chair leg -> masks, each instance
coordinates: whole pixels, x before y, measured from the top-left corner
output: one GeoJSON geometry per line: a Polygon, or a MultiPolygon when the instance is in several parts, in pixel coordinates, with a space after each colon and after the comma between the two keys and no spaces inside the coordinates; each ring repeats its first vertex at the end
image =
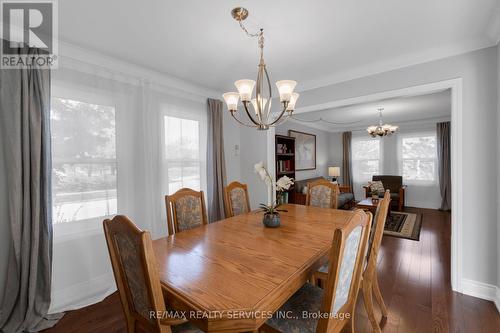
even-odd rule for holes
{"type": "Polygon", "coordinates": [[[378,280],[378,275],[376,271],[372,282],[373,295],[374,293],[375,298],[381,309],[382,315],[383,317],[387,318],[388,314],[388,311],[382,296],[379,285],[378,280]]]}
{"type": "Polygon", "coordinates": [[[366,311],[374,332],[380,333],[382,331],[381,330],[377,321],[375,317],[373,305],[372,294],[372,287],[371,283],[366,280],[363,280],[362,285],[363,299],[366,311]]]}

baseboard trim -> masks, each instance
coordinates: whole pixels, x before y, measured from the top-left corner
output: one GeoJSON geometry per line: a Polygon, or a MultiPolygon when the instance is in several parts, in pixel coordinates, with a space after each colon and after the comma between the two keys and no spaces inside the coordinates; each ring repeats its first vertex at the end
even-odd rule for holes
{"type": "Polygon", "coordinates": [[[471,296],[491,301],[495,304],[498,312],[500,313],[500,288],[494,285],[489,284],[463,278],[462,281],[462,293],[471,296]]]}
{"type": "Polygon", "coordinates": [[[75,284],[60,290],[54,290],[52,291],[50,307],[48,313],[56,313],[78,309],[100,302],[105,298],[117,290],[113,275],[112,273],[98,276],[90,280],[75,284]]]}

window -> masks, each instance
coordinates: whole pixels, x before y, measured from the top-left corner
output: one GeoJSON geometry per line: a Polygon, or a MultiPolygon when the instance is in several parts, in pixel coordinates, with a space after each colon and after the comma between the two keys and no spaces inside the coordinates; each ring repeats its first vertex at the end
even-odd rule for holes
{"type": "Polygon", "coordinates": [[[358,184],[361,183],[365,183],[371,180],[372,175],[379,174],[380,170],[380,140],[376,139],[354,138],[352,140],[352,159],[353,177],[353,181],[358,184]]]}
{"type": "Polygon", "coordinates": [[[65,98],[53,97],[51,112],[52,166],[52,180],[53,224],[85,220],[116,214],[117,210],[117,175],[115,141],[115,107],[95,104],[65,98]]]}
{"type": "Polygon", "coordinates": [[[436,142],[436,135],[432,134],[427,135],[406,137],[401,137],[400,142],[401,150],[400,154],[401,158],[400,165],[405,181],[428,182],[434,182],[436,179],[437,153],[436,142]]]}
{"type": "Polygon", "coordinates": [[[178,190],[185,187],[197,190],[202,189],[202,152],[200,148],[200,124],[198,120],[187,119],[170,116],[164,116],[165,149],[166,175],[168,193],[172,194],[178,190]]]}

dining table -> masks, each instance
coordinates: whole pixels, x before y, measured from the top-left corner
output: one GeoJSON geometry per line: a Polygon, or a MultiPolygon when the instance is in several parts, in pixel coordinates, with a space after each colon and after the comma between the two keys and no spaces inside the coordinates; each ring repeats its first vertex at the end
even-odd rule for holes
{"type": "Polygon", "coordinates": [[[153,247],[158,265],[161,284],[168,306],[178,311],[205,332],[254,332],[302,286],[320,266],[327,262],[332,246],[334,230],[349,223],[355,214],[350,211],[291,204],[285,204],[279,208],[287,211],[280,212],[281,224],[278,228],[268,228],[263,225],[263,212],[255,211],[228,218],[162,238],[153,241],[153,247]]]}

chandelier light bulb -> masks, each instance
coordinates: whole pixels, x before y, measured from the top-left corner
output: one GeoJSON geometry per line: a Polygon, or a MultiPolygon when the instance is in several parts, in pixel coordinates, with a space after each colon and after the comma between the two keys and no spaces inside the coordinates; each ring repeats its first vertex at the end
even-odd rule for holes
{"type": "MultiPolygon", "coordinates": [[[[251,100],[254,110],[256,114],[259,114],[259,111],[262,112],[264,111],[267,104],[268,99],[266,98],[260,98],[260,96],[259,95],[257,99],[255,98],[251,100]],[[257,100],[259,101],[259,105],[256,103],[258,103],[257,100]],[[259,108],[260,105],[260,110],[259,108]]],[[[269,105],[271,102],[272,101],[269,101],[269,105]]],[[[270,108],[270,104],[268,107],[270,108]]]]}
{"type": "Polygon", "coordinates": [[[235,85],[240,95],[242,102],[247,102],[251,100],[252,93],[255,85],[255,80],[244,79],[243,80],[239,80],[235,82],[235,85]]]}
{"type": "Polygon", "coordinates": [[[288,103],[286,111],[293,111],[295,109],[295,105],[300,95],[299,94],[294,92],[294,93],[291,94],[291,97],[289,103],[288,103]]]}
{"type": "Polygon", "coordinates": [[[223,94],[223,97],[226,103],[227,107],[229,111],[237,111],[237,109],[239,98],[240,97],[239,93],[233,92],[228,92],[223,94]]]}
{"type": "Polygon", "coordinates": [[[276,85],[278,89],[280,97],[280,101],[283,102],[289,102],[294,89],[297,83],[296,81],[290,80],[281,80],[276,82],[276,85]]]}

